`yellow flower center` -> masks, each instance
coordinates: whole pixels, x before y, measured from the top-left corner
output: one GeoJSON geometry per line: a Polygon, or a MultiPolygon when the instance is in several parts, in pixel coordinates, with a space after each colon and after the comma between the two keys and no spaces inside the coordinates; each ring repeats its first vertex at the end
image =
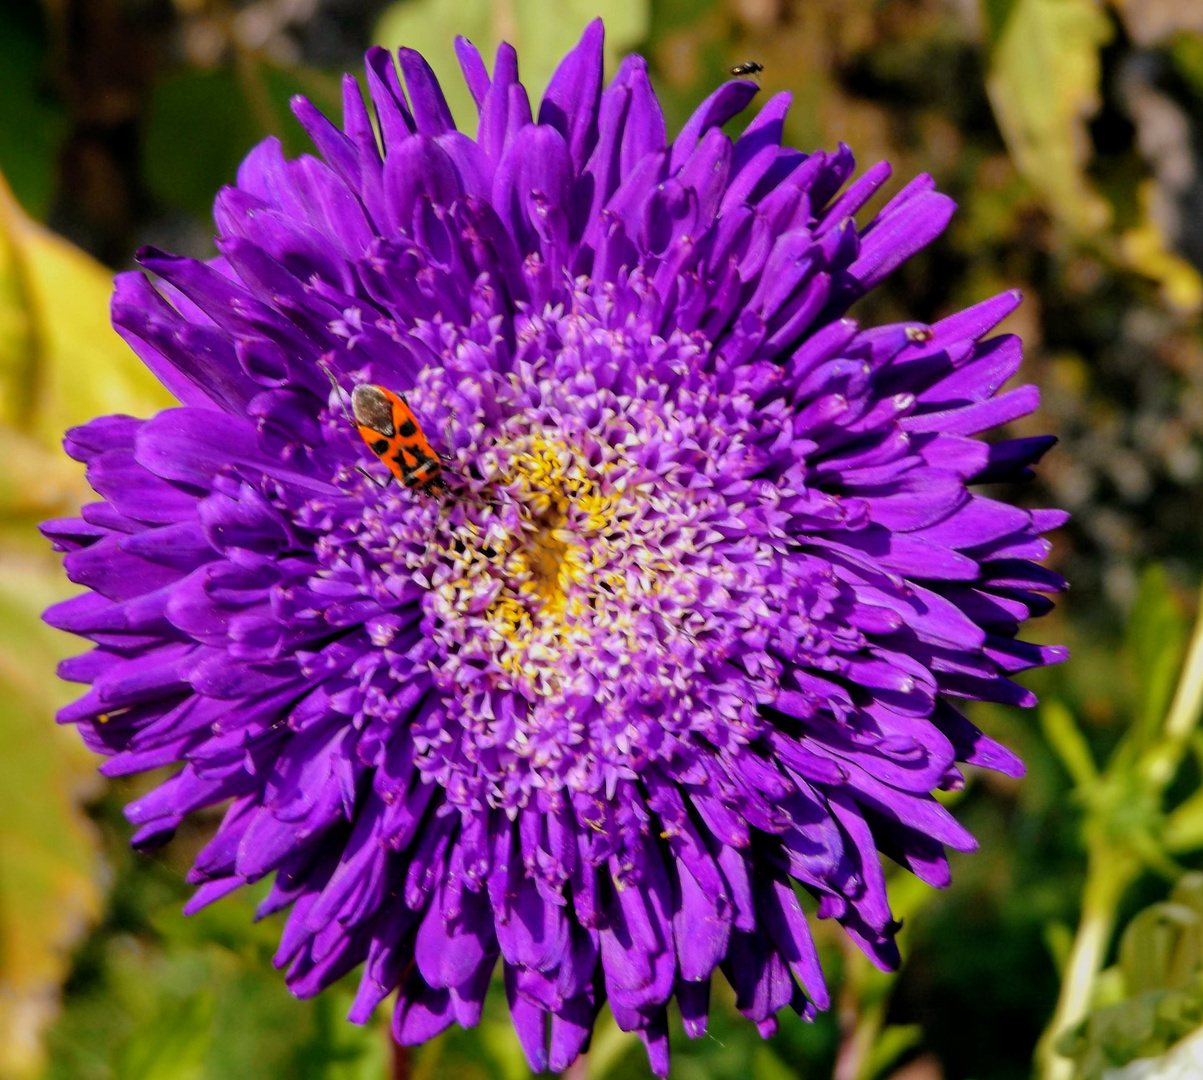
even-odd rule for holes
{"type": "Polygon", "coordinates": [[[584,477],[574,454],[562,441],[550,442],[538,431],[530,437],[530,446],[514,455],[510,492],[529,515],[529,530],[516,554],[525,565],[524,594],[541,600],[539,612],[544,621],[562,622],[568,592],[577,581],[581,562],[580,537],[565,527],[582,488],[595,486],[584,477]]]}
{"type": "Polygon", "coordinates": [[[535,591],[542,600],[542,614],[552,618],[560,618],[564,610],[567,589],[572,582],[570,563],[565,558],[570,549],[559,527],[550,526],[540,530],[534,537],[529,557],[532,583],[535,591]]]}
{"type": "MultiPolygon", "coordinates": [[[[510,453],[492,481],[493,501],[485,494],[473,516],[479,524],[449,522],[454,541],[438,550],[450,563],[444,576],[432,582],[444,610],[488,624],[486,639],[497,641],[493,659],[510,677],[542,695],[559,689],[555,663],[593,627],[622,591],[623,575],[612,564],[615,553],[603,539],[621,512],[622,492],[607,489],[603,476],[616,466],[607,462],[595,468],[565,438],[535,430],[521,433],[509,445],[510,453]]],[[[458,512],[450,505],[445,513],[454,518],[458,512]]]]}

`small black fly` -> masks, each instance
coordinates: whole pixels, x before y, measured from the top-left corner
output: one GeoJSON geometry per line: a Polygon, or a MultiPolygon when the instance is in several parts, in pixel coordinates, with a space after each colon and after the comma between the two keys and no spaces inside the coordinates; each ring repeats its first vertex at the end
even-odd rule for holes
{"type": "Polygon", "coordinates": [[[762,73],[764,69],[763,65],[755,61],[749,61],[733,66],[730,70],[730,74],[736,78],[740,78],[753,77],[762,73]]]}

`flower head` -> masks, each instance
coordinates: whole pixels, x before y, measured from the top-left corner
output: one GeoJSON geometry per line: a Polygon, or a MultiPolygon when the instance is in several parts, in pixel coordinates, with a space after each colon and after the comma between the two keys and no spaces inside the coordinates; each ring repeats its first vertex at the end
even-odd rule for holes
{"type": "Polygon", "coordinates": [[[721,85],[671,143],[642,59],[630,56],[603,91],[600,22],[558,68],[534,120],[512,48],[501,46],[491,75],[467,41],[458,50],[481,117],[476,140],[456,131],[436,80],[419,54],[384,52],[367,55],[379,144],[355,81],[347,77],[342,130],[300,98],[294,109],[322,155],[287,162],[274,139],[257,146],[215,203],[219,256],[208,264],[144,250],[141,273],[118,278],[112,316],[123,336],[183,404],[146,421],[111,415],[69,432],[66,444],[103,500],[45,527],[85,594],[49,610],[47,620],[96,643],[61,672],[91,689],[61,713],[119,776],[178,762],[179,772],[128,808],[138,846],[163,842],[191,810],[228,802],[223,822],[192,868],[193,909],[274,872],[264,912],[291,908],[277,958],[293,991],[307,996],[364,963],[354,1020],[399,988],[393,1031],[405,1043],[477,1021],[499,955],[514,1023],[533,1069],[565,1068],[585,1046],[604,1000],[622,1028],[640,1032],[657,1073],[668,1072],[666,1006],[675,995],[691,1036],[705,1030],[710,974],[721,966],[743,1011],[767,1035],[785,1005],[807,1015],[829,1002],[796,884],[884,968],[898,963],[879,850],[937,886],[949,880],[944,848],[971,850],[975,842],[931,793],[961,785],[960,761],[1018,774],[1023,766],[956,711],[955,698],[1032,704],[1010,674],[1062,655],[1015,639],[1063,582],[1036,564],[1061,514],[1018,510],[971,491],[971,484],[1022,476],[1052,440],[979,441],[972,436],[1034,409],[1034,387],[998,392],[1021,363],[1017,338],[986,335],[1018,302],[1010,293],[938,322],[860,329],[845,309],[945,227],[954,205],[923,176],[904,187],[863,229],[852,219],[889,175],[880,165],[850,184],[851,152],[803,154],[779,145],[789,96],[774,96],[734,143],[721,129],[757,92],[746,80],[721,85]],[[397,484],[344,414],[348,392],[365,383],[402,395],[440,463],[443,488],[397,484]]]}

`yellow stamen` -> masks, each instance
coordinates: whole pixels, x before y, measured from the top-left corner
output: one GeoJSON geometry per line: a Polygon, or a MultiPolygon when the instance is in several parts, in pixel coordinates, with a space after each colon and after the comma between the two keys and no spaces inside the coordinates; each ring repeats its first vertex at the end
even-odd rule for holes
{"type": "Polygon", "coordinates": [[[540,684],[540,693],[556,688],[541,685],[548,680],[558,686],[557,664],[563,653],[583,641],[586,627],[610,626],[622,633],[628,632],[620,598],[626,591],[626,575],[614,561],[622,553],[608,543],[616,522],[626,514],[622,492],[606,488],[603,475],[616,467],[613,461],[591,466],[584,454],[558,434],[537,430],[520,433],[510,444],[493,483],[518,510],[520,525],[502,525],[497,518],[482,529],[466,530],[449,555],[456,568],[437,589],[447,610],[470,614],[489,623],[501,647],[494,655],[496,662],[513,677],[540,684]],[[491,582],[499,587],[482,611],[482,590],[491,582]]]}

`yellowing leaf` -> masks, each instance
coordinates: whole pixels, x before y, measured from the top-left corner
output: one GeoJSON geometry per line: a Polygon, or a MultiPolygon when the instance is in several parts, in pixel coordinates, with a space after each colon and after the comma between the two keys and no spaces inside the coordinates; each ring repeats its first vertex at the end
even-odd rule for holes
{"type": "Polygon", "coordinates": [[[173,403],[169,395],[113,330],[108,317],[113,275],[91,257],[25,216],[0,176],[0,422],[34,438],[48,448],[57,447],[63,429],[104,413],[122,412],[146,416],[173,403]]]}
{"type": "Polygon", "coordinates": [[[1085,122],[1099,108],[1099,48],[1110,39],[1111,25],[1096,0],[1018,0],[1011,9],[993,53],[987,87],[998,124],[1017,167],[1044,199],[1055,216],[1077,234],[1092,234],[1108,225],[1110,208],[1090,185],[1083,172],[1090,151],[1085,122]]]}
{"type": "Polygon", "coordinates": [[[78,692],[57,680],[54,667],[63,656],[80,651],[78,642],[42,624],[40,611],[76,591],[64,578],[59,562],[33,528],[38,518],[73,512],[84,490],[82,470],[58,448],[62,429],[104,412],[152,413],[172,401],[110,327],[107,315],[112,275],[91,258],[25,217],[0,177],[0,450],[5,466],[0,472],[0,746],[0,788],[6,795],[0,821],[0,1078],[32,1076],[41,1064],[40,1032],[54,1013],[72,946],[100,910],[99,860],[92,831],[80,807],[81,794],[96,784],[93,759],[73,732],[56,727],[53,712],[78,692]]]}
{"type": "Polygon", "coordinates": [[[40,1064],[39,1032],[56,1010],[59,984],[66,970],[69,949],[99,912],[100,898],[97,883],[99,864],[93,833],[80,808],[80,797],[96,785],[94,764],[74,733],[55,726],[52,713],[70,697],[70,690],[54,677],[54,665],[65,652],[65,638],[40,622],[41,608],[73,592],[49,556],[21,555],[9,544],[0,547],[0,737],[5,751],[0,756],[0,787],[5,793],[5,810],[0,817],[0,1077],[30,1076],[40,1064]]]}
{"type": "Polygon", "coordinates": [[[1120,251],[1132,268],[1159,283],[1165,304],[1184,314],[1192,314],[1203,308],[1203,277],[1191,263],[1170,249],[1152,211],[1152,206],[1157,186],[1155,181],[1148,180],[1141,184],[1138,194],[1143,217],[1138,225],[1124,232],[1120,239],[1120,251]]]}

